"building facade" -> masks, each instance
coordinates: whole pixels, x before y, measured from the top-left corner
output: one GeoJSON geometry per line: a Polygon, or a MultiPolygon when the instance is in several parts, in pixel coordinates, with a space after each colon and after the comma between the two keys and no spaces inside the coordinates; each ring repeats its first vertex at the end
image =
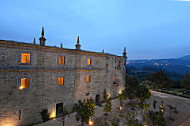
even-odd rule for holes
{"type": "Polygon", "coordinates": [[[103,99],[103,95],[105,90],[112,98],[116,97],[120,90],[124,90],[126,69],[126,49],[124,49],[123,56],[119,56],[103,53],[105,52],[100,53],[81,50],[81,46],[79,43],[79,36],[77,40],[76,49],[70,49],[54,47],[45,46],[44,30],[42,30],[42,37],[40,37],[40,44],[38,45],[34,43],[32,44],[0,40],[0,126],[6,126],[29,125],[35,124],[41,122],[42,120],[40,113],[43,109],[47,109],[50,114],[50,118],[56,117],[59,113],[58,109],[63,106],[69,110],[71,110],[73,104],[79,100],[83,100],[89,98],[93,98],[98,105],[103,99]]]}

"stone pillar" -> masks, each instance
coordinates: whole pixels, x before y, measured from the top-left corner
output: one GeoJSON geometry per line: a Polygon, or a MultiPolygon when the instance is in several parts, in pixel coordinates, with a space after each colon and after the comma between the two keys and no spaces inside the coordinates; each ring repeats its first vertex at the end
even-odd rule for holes
{"type": "Polygon", "coordinates": [[[41,47],[42,46],[46,46],[45,45],[46,38],[44,36],[44,28],[42,26],[42,34],[41,32],[42,37],[39,38],[40,42],[41,47]]]}

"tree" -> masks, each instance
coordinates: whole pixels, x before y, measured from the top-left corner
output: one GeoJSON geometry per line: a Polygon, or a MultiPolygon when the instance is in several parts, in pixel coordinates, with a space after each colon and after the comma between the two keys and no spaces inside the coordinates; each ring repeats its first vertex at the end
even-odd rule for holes
{"type": "Polygon", "coordinates": [[[95,110],[95,104],[92,98],[88,99],[83,101],[84,102],[78,101],[78,103],[75,103],[73,106],[72,110],[77,112],[76,117],[77,122],[79,120],[81,120],[81,126],[83,126],[84,123],[88,123],[88,122],[94,114],[95,113],[94,108],[95,110]]]}
{"type": "Polygon", "coordinates": [[[143,125],[145,125],[145,121],[146,123],[148,109],[151,105],[151,103],[149,104],[140,104],[136,106],[139,107],[141,109],[141,113],[143,120],[143,125]]]}
{"type": "Polygon", "coordinates": [[[126,75],[126,85],[127,83],[126,87],[136,87],[139,83],[138,79],[135,77],[126,75]]]}
{"type": "Polygon", "coordinates": [[[153,126],[156,126],[154,125],[159,126],[166,126],[166,122],[164,116],[163,117],[164,114],[160,111],[155,111],[157,112],[152,111],[148,111],[147,116],[149,120],[149,123],[152,123],[153,126]]]}
{"type": "Polygon", "coordinates": [[[156,88],[161,89],[161,88],[165,88],[170,89],[173,85],[173,81],[169,78],[167,74],[162,71],[158,71],[160,72],[155,72],[146,76],[146,79],[155,83],[156,84],[156,88]]]}
{"type": "Polygon", "coordinates": [[[134,104],[132,99],[134,99],[136,94],[135,93],[136,87],[137,87],[139,83],[137,78],[135,77],[130,76],[126,76],[126,81],[127,85],[126,86],[125,93],[126,97],[130,100],[130,104],[132,105],[132,108],[130,109],[134,110],[134,104]]]}
{"type": "Polygon", "coordinates": [[[163,103],[165,102],[161,101],[160,107],[159,107],[161,112],[164,113],[164,104],[163,103]]]}
{"type": "Polygon", "coordinates": [[[134,104],[133,99],[135,99],[135,88],[131,87],[127,87],[125,90],[126,94],[126,96],[130,101],[131,106],[132,106],[131,110],[134,110],[134,104]]]}
{"type": "Polygon", "coordinates": [[[123,105],[122,101],[125,100],[126,100],[126,95],[125,90],[122,90],[120,94],[119,92],[117,98],[119,98],[120,103],[120,107],[122,107],[120,109],[122,114],[122,109],[123,105]]]}
{"type": "Polygon", "coordinates": [[[169,119],[173,120],[171,117],[171,113],[174,108],[172,105],[167,105],[167,106],[169,109],[170,110],[169,119]]]}
{"type": "Polygon", "coordinates": [[[64,107],[62,111],[64,111],[62,113],[63,117],[61,118],[60,122],[62,122],[63,126],[64,126],[65,121],[65,117],[68,113],[67,109],[64,107]]]}
{"type": "Polygon", "coordinates": [[[141,84],[146,86],[147,88],[152,89],[156,89],[156,84],[154,82],[147,80],[145,82],[144,80],[141,84]]]}
{"type": "Polygon", "coordinates": [[[112,126],[119,126],[120,119],[115,116],[113,120],[111,122],[112,126]]]}
{"type": "Polygon", "coordinates": [[[186,73],[185,75],[184,73],[184,77],[185,78],[181,79],[181,86],[187,89],[190,89],[190,74],[189,73],[186,73]]]}
{"type": "Polygon", "coordinates": [[[107,121],[108,112],[112,111],[111,110],[111,98],[109,97],[110,96],[106,94],[105,97],[105,101],[104,99],[105,104],[103,108],[104,113],[105,112],[106,119],[107,121]]]}
{"type": "Polygon", "coordinates": [[[138,100],[139,98],[142,105],[145,100],[150,98],[151,94],[151,93],[148,88],[144,85],[138,85],[135,91],[135,95],[138,100]]]}
{"type": "Polygon", "coordinates": [[[127,121],[128,122],[123,122],[126,124],[128,125],[126,126],[142,126],[142,125],[137,118],[136,120],[135,117],[137,113],[135,115],[134,111],[132,114],[128,113],[124,115],[124,116],[127,121]]]}
{"type": "Polygon", "coordinates": [[[156,108],[157,101],[155,100],[153,101],[153,105],[154,111],[156,108]]]}

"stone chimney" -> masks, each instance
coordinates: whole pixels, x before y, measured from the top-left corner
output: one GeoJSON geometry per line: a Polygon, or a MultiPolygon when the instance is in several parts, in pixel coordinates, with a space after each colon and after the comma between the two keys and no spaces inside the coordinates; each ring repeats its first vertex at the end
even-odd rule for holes
{"type": "Polygon", "coordinates": [[[79,35],[77,39],[77,44],[74,46],[76,46],[76,50],[80,50],[81,46],[79,43],[79,35]]]}
{"type": "Polygon", "coordinates": [[[44,28],[42,26],[42,31],[41,35],[43,35],[38,39],[40,40],[40,44],[41,46],[45,46],[46,37],[45,39],[44,34],[44,28]]]}

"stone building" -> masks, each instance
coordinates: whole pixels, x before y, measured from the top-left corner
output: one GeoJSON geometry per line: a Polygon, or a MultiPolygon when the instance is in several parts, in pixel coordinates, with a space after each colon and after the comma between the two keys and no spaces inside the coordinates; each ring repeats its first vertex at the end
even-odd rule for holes
{"type": "Polygon", "coordinates": [[[125,84],[126,64],[126,49],[124,49],[123,56],[119,56],[103,53],[105,52],[100,53],[81,50],[81,46],[79,43],[79,36],[77,40],[76,49],[68,49],[60,47],[61,48],[55,47],[45,46],[44,30],[42,28],[42,35],[40,38],[40,43],[38,46],[35,42],[32,44],[0,40],[0,126],[32,125],[42,121],[40,111],[47,108],[51,118],[55,117],[59,115],[59,109],[64,106],[69,110],[71,110],[73,104],[79,100],[83,100],[89,98],[93,98],[98,105],[103,99],[103,94],[105,90],[113,99],[123,89],[125,84]]]}

